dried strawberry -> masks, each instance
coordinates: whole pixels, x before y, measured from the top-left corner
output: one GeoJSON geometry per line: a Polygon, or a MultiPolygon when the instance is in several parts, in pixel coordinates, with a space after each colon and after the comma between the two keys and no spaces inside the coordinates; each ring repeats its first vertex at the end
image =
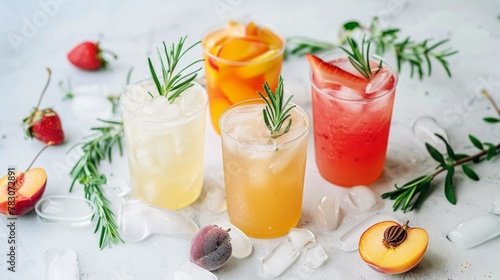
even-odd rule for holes
{"type": "Polygon", "coordinates": [[[43,90],[37,105],[32,113],[28,117],[23,120],[24,129],[27,136],[31,138],[35,138],[47,144],[51,142],[53,145],[57,145],[61,144],[64,140],[64,133],[62,128],[61,121],[57,113],[53,110],[49,108],[44,109],[40,110],[38,109],[45,92],[50,82],[51,74],[51,70],[47,68],[49,74],[47,82],[43,90]]]}

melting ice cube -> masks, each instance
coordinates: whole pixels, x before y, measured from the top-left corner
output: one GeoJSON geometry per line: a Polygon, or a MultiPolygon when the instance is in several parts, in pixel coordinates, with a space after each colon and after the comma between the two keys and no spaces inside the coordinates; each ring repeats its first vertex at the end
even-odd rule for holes
{"type": "Polygon", "coordinates": [[[358,210],[369,210],[374,208],[378,205],[379,201],[378,196],[373,190],[366,186],[358,185],[360,186],[355,186],[350,188],[347,194],[346,199],[347,204],[352,208],[358,210]]]}
{"type": "Polygon", "coordinates": [[[70,196],[55,195],[42,198],[35,206],[35,211],[42,220],[49,222],[54,222],[75,225],[86,225],[90,223],[95,212],[95,204],[86,199],[78,197],[70,196]]]}
{"type": "Polygon", "coordinates": [[[485,242],[499,235],[500,235],[500,219],[497,215],[485,214],[471,218],[460,223],[451,229],[446,236],[449,241],[459,248],[468,249],[485,242]]]}
{"type": "Polygon", "coordinates": [[[226,211],[227,207],[226,200],[225,191],[222,187],[217,184],[213,182],[204,183],[207,191],[204,201],[205,209],[208,213],[213,214],[218,214],[226,211]]]}
{"type": "Polygon", "coordinates": [[[442,140],[438,138],[435,134],[439,134],[449,143],[448,137],[446,131],[438,124],[434,118],[428,116],[424,116],[419,118],[413,123],[412,127],[413,133],[417,139],[418,139],[423,143],[428,143],[443,153],[446,153],[446,146],[442,140]]]}
{"type": "Polygon", "coordinates": [[[344,251],[354,251],[358,248],[359,240],[362,234],[371,226],[379,222],[391,220],[389,221],[395,221],[401,224],[401,219],[396,214],[390,213],[380,212],[382,213],[377,213],[371,216],[360,222],[348,231],[340,238],[339,242],[340,248],[344,251]]]}
{"type": "Polygon", "coordinates": [[[216,280],[219,278],[215,274],[195,264],[188,260],[187,260],[178,267],[173,273],[174,280],[216,280]]]}
{"type": "Polygon", "coordinates": [[[266,256],[260,260],[260,271],[263,277],[268,278],[273,278],[277,277],[287,270],[290,266],[296,260],[300,253],[298,249],[290,242],[282,242],[272,249],[270,253],[266,256]]]}
{"type": "Polygon", "coordinates": [[[314,221],[320,228],[324,230],[331,231],[335,230],[339,226],[341,219],[341,213],[340,208],[336,200],[334,195],[328,194],[322,198],[319,204],[314,211],[314,221]]]}
{"type": "Polygon", "coordinates": [[[121,200],[117,216],[117,222],[120,234],[126,242],[138,242],[151,235],[186,236],[192,236],[199,230],[198,226],[190,219],[177,212],[169,210],[154,207],[137,198],[126,197],[121,200]]]}
{"type": "Polygon", "coordinates": [[[492,204],[491,209],[490,207],[490,212],[496,215],[499,215],[500,217],[500,198],[498,199],[496,199],[492,204]]]}
{"type": "Polygon", "coordinates": [[[303,252],[303,256],[304,260],[302,264],[303,268],[307,271],[311,271],[317,268],[323,264],[328,258],[328,256],[325,251],[323,247],[318,243],[315,242],[311,244],[307,246],[306,246],[303,252]]]}
{"type": "Polygon", "coordinates": [[[293,244],[299,249],[300,249],[311,243],[315,242],[315,237],[313,233],[307,229],[301,228],[291,228],[288,234],[288,240],[293,244]]]}
{"type": "Polygon", "coordinates": [[[45,275],[45,279],[56,280],[76,280],[80,279],[78,258],[76,252],[72,250],[63,250],[51,249],[44,255],[45,275]]]}
{"type": "Polygon", "coordinates": [[[232,256],[236,258],[244,258],[250,255],[253,249],[252,244],[249,238],[238,228],[232,224],[230,222],[220,218],[213,219],[209,224],[216,225],[224,229],[230,229],[228,233],[229,233],[231,239],[230,241],[232,245],[232,256]]]}

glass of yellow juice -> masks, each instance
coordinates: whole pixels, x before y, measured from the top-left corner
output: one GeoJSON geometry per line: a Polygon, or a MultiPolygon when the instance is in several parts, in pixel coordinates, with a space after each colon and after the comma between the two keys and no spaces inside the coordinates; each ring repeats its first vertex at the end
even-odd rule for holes
{"type": "Polygon", "coordinates": [[[262,99],[251,99],[231,106],[222,113],[219,122],[221,132],[224,175],[228,213],[231,222],[249,236],[260,238],[271,238],[286,234],[289,230],[297,225],[301,215],[309,125],[309,117],[303,109],[297,106],[290,111],[290,117],[292,124],[288,132],[276,138],[272,137],[263,120],[263,111],[265,104],[262,99]]]}
{"type": "Polygon", "coordinates": [[[231,105],[245,100],[259,97],[256,92],[262,89],[263,82],[268,82],[271,88],[276,88],[282,65],[285,46],[285,40],[273,29],[250,22],[246,24],[233,21],[229,21],[227,25],[214,28],[205,35],[202,41],[204,53],[204,65],[211,119],[214,129],[219,133],[218,119],[221,113],[231,105]]]}
{"type": "Polygon", "coordinates": [[[125,90],[120,99],[130,173],[132,189],[133,193],[154,205],[174,210],[188,206],[197,199],[201,191],[203,183],[203,173],[206,109],[208,102],[207,93],[201,85],[195,84],[184,92],[171,103],[163,96],[159,96],[153,80],[149,79],[135,84],[129,85],[125,90]]]}

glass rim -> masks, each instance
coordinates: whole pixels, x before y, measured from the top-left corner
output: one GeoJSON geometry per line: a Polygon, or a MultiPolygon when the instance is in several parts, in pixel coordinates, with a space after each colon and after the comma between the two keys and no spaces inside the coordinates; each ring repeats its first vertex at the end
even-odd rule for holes
{"type": "MultiPolygon", "coordinates": [[[[131,112],[122,105],[124,94],[128,89],[129,84],[122,93],[120,97],[120,108],[122,116],[125,115],[129,118],[139,122],[154,124],[169,125],[176,125],[188,122],[202,114],[206,109],[208,105],[208,95],[205,88],[198,83],[194,81],[192,81],[195,87],[199,87],[202,90],[204,98],[204,102],[203,106],[199,110],[188,115],[182,116],[182,117],[170,120],[157,120],[147,119],[143,117],[132,114],[131,112]]],[[[146,78],[130,84],[130,85],[134,85],[143,83],[154,80],[151,78],[146,78]]]]}
{"type": "Polygon", "coordinates": [[[309,115],[306,110],[294,103],[291,102],[288,104],[296,106],[291,111],[296,110],[299,114],[303,116],[306,122],[306,126],[303,132],[296,136],[282,143],[278,144],[258,144],[248,143],[247,141],[243,141],[233,136],[226,132],[222,123],[223,121],[232,110],[238,107],[244,106],[252,104],[265,104],[264,100],[260,98],[254,98],[246,100],[231,105],[222,112],[219,118],[218,123],[221,132],[221,136],[225,136],[232,140],[233,140],[244,146],[249,146],[257,148],[264,150],[271,150],[277,147],[285,147],[293,144],[300,140],[308,135],[311,125],[310,119],[309,115]]]}
{"type": "MultiPolygon", "coordinates": [[[[270,24],[253,21],[257,26],[267,28],[271,30],[282,42],[282,46],[276,54],[263,60],[251,61],[236,61],[220,58],[215,55],[211,54],[208,48],[204,45],[205,38],[211,33],[215,31],[223,30],[227,24],[227,22],[222,24],[215,25],[205,30],[201,43],[202,48],[204,54],[218,62],[233,66],[244,66],[265,63],[275,59],[283,55],[286,47],[286,42],[285,38],[277,28],[270,24]]],[[[252,21],[253,20],[234,20],[239,23],[252,21]]]]}
{"type": "MultiPolygon", "coordinates": [[[[349,103],[353,102],[356,103],[371,103],[383,98],[395,92],[399,79],[399,74],[394,66],[381,56],[375,54],[369,55],[378,60],[382,60],[385,65],[388,65],[394,77],[394,85],[391,89],[384,93],[378,96],[372,98],[362,99],[349,99],[340,97],[326,93],[314,83],[313,76],[314,72],[310,69],[309,77],[312,87],[318,92],[322,95],[329,99],[349,103]]],[[[325,54],[319,57],[325,61],[333,58],[346,57],[347,59],[348,55],[341,50],[337,50],[325,54]]],[[[330,90],[333,92],[340,92],[340,90],[330,90]]]]}

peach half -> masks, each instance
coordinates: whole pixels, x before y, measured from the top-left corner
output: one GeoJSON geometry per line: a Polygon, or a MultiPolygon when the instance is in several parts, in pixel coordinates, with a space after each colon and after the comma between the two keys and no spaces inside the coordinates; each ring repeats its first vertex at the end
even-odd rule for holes
{"type": "Polygon", "coordinates": [[[34,168],[22,173],[16,172],[16,174],[7,175],[0,179],[0,213],[12,217],[21,216],[31,211],[42,196],[44,192],[47,180],[47,175],[44,169],[40,168],[34,168]]]}
{"type": "Polygon", "coordinates": [[[401,225],[393,221],[385,221],[376,224],[367,229],[361,236],[358,248],[361,258],[371,267],[375,270],[387,274],[400,274],[408,271],[417,265],[425,254],[428,243],[428,234],[423,228],[408,227],[408,221],[405,225],[401,225]]]}

